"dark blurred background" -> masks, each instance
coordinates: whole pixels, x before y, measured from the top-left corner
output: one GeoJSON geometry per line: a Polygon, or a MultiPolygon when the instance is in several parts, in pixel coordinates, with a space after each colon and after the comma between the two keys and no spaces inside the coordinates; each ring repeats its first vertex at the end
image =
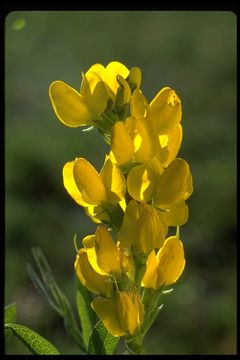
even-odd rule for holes
{"type": "MultiPolygon", "coordinates": [[[[194,181],[194,193],[189,200],[190,216],[188,223],[181,228],[181,237],[184,243],[187,263],[184,273],[171,295],[166,295],[162,312],[146,338],[146,346],[151,354],[236,354],[236,17],[234,13],[222,11],[66,11],[28,11],[9,13],[5,22],[6,92],[5,143],[6,179],[5,304],[16,301],[18,312],[18,322],[32,328],[53,342],[63,354],[77,354],[78,350],[65,334],[61,320],[37,292],[29,280],[26,269],[26,262],[33,263],[30,247],[39,245],[47,257],[58,283],[62,287],[74,306],[76,286],[73,267],[75,252],[73,244],[73,234],[78,233],[78,244],[83,236],[94,232],[95,226],[72,200],[62,185],[62,168],[65,162],[80,156],[86,157],[97,169],[101,168],[107,147],[97,132],[83,133],[81,128],[74,129],[66,127],[57,120],[51,107],[48,95],[49,84],[55,80],[62,80],[79,90],[82,72],[86,71],[92,64],[99,62],[105,65],[112,60],[118,60],[129,67],[139,66],[143,72],[142,89],[149,101],[163,86],[171,86],[176,90],[182,101],[184,137],[180,155],[190,163],[194,181]]],[[[13,338],[8,343],[5,351],[9,354],[24,354],[29,352],[13,338]]]]}

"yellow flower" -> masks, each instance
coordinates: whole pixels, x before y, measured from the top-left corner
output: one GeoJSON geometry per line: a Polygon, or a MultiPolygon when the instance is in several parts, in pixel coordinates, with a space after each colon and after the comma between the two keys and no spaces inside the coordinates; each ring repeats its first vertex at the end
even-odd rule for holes
{"type": "Polygon", "coordinates": [[[178,96],[174,90],[169,87],[165,87],[161,89],[151,102],[148,109],[148,114],[149,118],[153,124],[158,134],[166,134],[170,130],[177,124],[180,123],[182,115],[182,109],[181,102],[178,96]]]}
{"type": "Polygon", "coordinates": [[[156,254],[154,249],[149,255],[146,265],[146,271],[142,281],[142,286],[147,288],[151,288],[156,290],[165,285],[170,285],[176,282],[184,270],[185,264],[184,251],[182,242],[173,235],[165,240],[163,245],[156,254]]]}
{"type": "Polygon", "coordinates": [[[186,161],[180,158],[177,158],[172,161],[166,169],[164,169],[161,163],[154,157],[149,163],[133,167],[130,171],[127,178],[127,186],[129,194],[137,201],[146,203],[151,201],[154,207],[156,207],[167,210],[172,215],[168,217],[168,225],[174,225],[178,217],[180,222],[178,225],[184,223],[188,213],[184,201],[189,198],[193,191],[192,181],[192,177],[189,166],[186,161]],[[174,214],[176,210],[178,212],[176,217],[174,214]],[[173,223],[170,222],[172,218],[173,223]]]}
{"type": "Polygon", "coordinates": [[[113,291],[112,284],[109,280],[109,277],[106,275],[99,274],[92,266],[89,261],[88,256],[86,249],[81,248],[78,253],[74,265],[77,277],[82,284],[89,290],[94,293],[103,295],[104,296],[111,296],[113,291]]]}
{"type": "Polygon", "coordinates": [[[124,199],[126,188],[125,178],[120,171],[117,165],[113,164],[109,156],[107,156],[100,174],[96,170],[85,158],[77,158],[76,160],[66,163],[63,168],[63,180],[65,188],[72,198],[80,205],[86,207],[96,206],[107,203],[118,203],[124,199]]]}
{"type": "Polygon", "coordinates": [[[117,291],[115,299],[97,298],[93,300],[91,304],[93,309],[97,314],[102,321],[107,330],[114,336],[133,335],[137,331],[143,320],[143,312],[144,314],[143,306],[141,302],[140,297],[135,289],[129,293],[122,291],[117,291]]]}
{"type": "MultiPolygon", "coordinates": [[[[112,61],[105,67],[100,64],[96,64],[90,67],[88,71],[84,74],[82,74],[82,82],[80,92],[74,89],[62,81],[57,80],[52,83],[49,88],[49,95],[53,109],[58,119],[64,124],[70,127],[75,127],[87,125],[94,125],[94,121],[99,120],[106,109],[109,98],[112,98],[114,102],[120,85],[130,74],[126,66],[116,61],[112,61]]],[[[131,91],[128,82],[124,88],[124,98],[128,88],[131,94],[131,91]]],[[[133,82],[137,80],[133,77],[134,73],[131,78],[133,82]]]]}
{"type": "Polygon", "coordinates": [[[117,276],[121,273],[122,269],[121,265],[121,261],[120,250],[113,240],[109,232],[105,226],[101,225],[96,229],[95,235],[91,235],[84,238],[82,242],[85,249],[87,253],[89,262],[96,272],[103,275],[107,275],[111,273],[117,276]]]}
{"type": "Polygon", "coordinates": [[[159,211],[155,209],[151,206],[147,204],[138,204],[135,200],[131,200],[127,206],[126,211],[124,215],[123,223],[119,231],[118,239],[122,246],[128,248],[133,247],[135,254],[148,254],[152,249],[161,247],[164,241],[167,231],[168,227],[166,225],[159,216],[159,211]]]}
{"type": "Polygon", "coordinates": [[[131,162],[137,162],[144,163],[151,159],[160,149],[159,143],[158,136],[153,127],[151,122],[146,118],[142,117],[142,118],[135,119],[134,117],[128,117],[125,123],[121,121],[119,121],[114,124],[112,128],[111,145],[111,149],[112,155],[115,161],[118,165],[122,165],[131,162]]]}

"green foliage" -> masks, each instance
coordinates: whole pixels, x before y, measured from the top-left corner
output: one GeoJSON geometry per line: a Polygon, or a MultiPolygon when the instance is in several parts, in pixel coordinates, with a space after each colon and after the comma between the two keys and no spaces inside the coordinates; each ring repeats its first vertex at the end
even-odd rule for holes
{"type": "MultiPolygon", "coordinates": [[[[16,303],[12,303],[10,304],[5,306],[4,317],[4,322],[5,324],[10,323],[14,323],[16,321],[17,313],[16,303]]],[[[11,331],[7,329],[5,329],[5,339],[8,340],[11,333],[11,331]]]]}
{"type": "Polygon", "coordinates": [[[92,320],[96,318],[93,316],[93,312],[90,306],[91,298],[91,296],[88,290],[80,284],[79,285],[79,289],[76,294],[76,300],[78,313],[81,324],[83,340],[87,350],[89,341],[89,337],[92,331],[92,325],[93,321],[92,320]]]}
{"type": "Polygon", "coordinates": [[[30,351],[32,353],[36,355],[57,355],[60,353],[59,352],[50,342],[28,327],[17,324],[13,324],[9,323],[5,325],[5,329],[10,329],[13,333],[30,351]]]}
{"type": "Polygon", "coordinates": [[[88,353],[88,354],[93,355],[93,354],[104,355],[104,354],[109,355],[113,354],[117,345],[119,341],[119,337],[115,337],[108,332],[101,321],[99,321],[95,326],[89,340],[88,353]]]}
{"type": "Polygon", "coordinates": [[[5,324],[8,323],[14,323],[16,321],[17,313],[16,303],[15,302],[5,306],[4,319],[5,324]]]}
{"type": "Polygon", "coordinates": [[[29,263],[28,266],[28,272],[31,279],[33,283],[42,296],[46,299],[53,309],[63,318],[64,322],[65,328],[68,333],[74,340],[81,350],[85,351],[85,346],[83,341],[81,332],[79,330],[73,314],[73,312],[70,304],[64,293],[62,291],[57,284],[53,276],[49,265],[40,248],[33,248],[32,251],[35,262],[38,269],[40,273],[41,279],[37,274],[33,268],[29,263]]]}

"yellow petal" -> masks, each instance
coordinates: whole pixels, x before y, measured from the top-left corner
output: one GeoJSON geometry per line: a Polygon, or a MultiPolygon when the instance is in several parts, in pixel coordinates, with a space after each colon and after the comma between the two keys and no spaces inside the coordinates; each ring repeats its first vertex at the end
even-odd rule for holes
{"type": "Polygon", "coordinates": [[[159,213],[163,221],[165,221],[168,226],[179,226],[183,225],[187,222],[188,218],[188,207],[185,202],[184,200],[179,201],[179,202],[167,205],[160,206],[164,209],[168,210],[168,212],[165,212],[159,213]]]}
{"type": "Polygon", "coordinates": [[[116,296],[117,312],[118,310],[119,321],[121,328],[127,333],[133,334],[137,328],[139,324],[139,310],[137,305],[136,307],[136,302],[133,302],[131,296],[126,293],[127,292],[122,291],[118,292],[117,292],[116,296]]]}
{"type": "Polygon", "coordinates": [[[111,147],[111,149],[118,164],[119,165],[125,164],[126,163],[131,162],[134,151],[134,148],[132,139],[127,131],[123,122],[121,121],[117,121],[112,128],[111,147]]]}
{"type": "Polygon", "coordinates": [[[95,118],[99,117],[104,111],[106,107],[109,96],[105,86],[105,84],[99,75],[92,71],[88,71],[84,76],[83,74],[83,80],[81,88],[81,93],[84,97],[95,118]]]}
{"type": "Polygon", "coordinates": [[[159,150],[159,143],[157,135],[151,123],[148,118],[139,118],[141,119],[137,119],[135,126],[134,137],[134,157],[136,162],[140,162],[142,163],[146,162],[154,156],[159,150]]]}
{"type": "Polygon", "coordinates": [[[74,161],[73,172],[74,179],[78,188],[82,195],[84,201],[91,205],[98,205],[103,202],[107,200],[107,197],[105,189],[100,176],[96,170],[88,161],[83,158],[79,158],[74,161]]]}
{"type": "Polygon", "coordinates": [[[83,200],[82,195],[77,186],[74,179],[73,174],[73,169],[74,161],[72,161],[66,163],[63,168],[63,180],[64,186],[67,191],[69,194],[79,205],[86,207],[88,204],[83,200]]]}
{"type": "Polygon", "coordinates": [[[140,89],[138,89],[138,88],[134,90],[130,103],[130,111],[131,115],[137,118],[145,117],[147,114],[148,103],[140,89]]]}
{"type": "Polygon", "coordinates": [[[136,222],[140,215],[140,211],[138,203],[134,200],[133,199],[128,203],[124,216],[123,223],[119,231],[118,236],[118,240],[123,248],[130,248],[132,244],[133,239],[135,235],[135,230],[136,222]]]}
{"type": "Polygon", "coordinates": [[[52,105],[55,113],[59,120],[64,124],[70,127],[76,127],[85,125],[90,124],[93,118],[93,115],[86,102],[82,96],[74,89],[61,81],[54,81],[49,88],[49,94],[52,105]]]}
{"type": "Polygon", "coordinates": [[[94,271],[101,275],[108,275],[108,274],[104,269],[100,267],[98,263],[96,251],[95,246],[95,235],[88,235],[82,239],[82,243],[86,251],[88,259],[89,262],[94,271]]]}
{"type": "Polygon", "coordinates": [[[162,285],[170,285],[176,282],[182,273],[184,269],[185,265],[184,250],[182,242],[175,237],[176,236],[172,236],[167,238],[162,248],[158,251],[157,258],[159,263],[158,268],[158,276],[157,283],[158,289],[162,285]]]}
{"type": "Polygon", "coordinates": [[[97,298],[92,301],[91,305],[93,309],[101,320],[108,331],[114,336],[120,336],[118,337],[125,335],[126,333],[121,327],[120,323],[119,322],[117,310],[116,301],[114,300],[103,298],[97,298]]]}
{"type": "Polygon", "coordinates": [[[169,131],[167,135],[168,139],[167,147],[169,154],[167,160],[168,161],[165,161],[163,165],[166,167],[175,159],[179,151],[182,141],[183,134],[182,132],[182,128],[181,124],[177,124],[176,126],[169,131]]]}
{"type": "Polygon", "coordinates": [[[120,263],[120,257],[118,249],[106,227],[104,226],[99,226],[96,231],[95,236],[95,248],[97,260],[99,267],[105,271],[107,273],[113,272],[113,273],[117,274],[121,272],[120,263]]]}
{"type": "Polygon", "coordinates": [[[154,184],[154,177],[151,171],[144,165],[140,165],[132,168],[129,173],[127,179],[127,186],[129,194],[136,200],[142,202],[147,202],[151,200],[153,194],[154,184]]]}
{"type": "Polygon", "coordinates": [[[161,207],[161,205],[175,203],[184,199],[186,192],[186,185],[189,178],[189,166],[185,160],[178,158],[172,161],[172,162],[159,177],[153,198],[154,198],[154,205],[161,207]]]}
{"type": "Polygon", "coordinates": [[[155,248],[160,248],[164,242],[167,231],[167,227],[165,225],[160,219],[158,215],[158,211],[151,206],[147,204],[143,205],[143,210],[137,221],[136,228],[136,233],[133,239],[133,246],[137,253],[144,253],[148,255],[151,250],[155,248]]]}
{"type": "Polygon", "coordinates": [[[131,95],[131,91],[130,87],[128,83],[124,78],[119,75],[118,74],[117,79],[119,85],[116,96],[115,105],[118,108],[120,108],[124,106],[130,102],[131,95]]]}
{"type": "Polygon", "coordinates": [[[87,70],[88,71],[84,74],[86,75],[90,72],[94,72],[99,75],[102,79],[104,79],[105,69],[105,68],[102,64],[98,63],[97,63],[93,65],[87,70]]]}
{"type": "Polygon", "coordinates": [[[74,264],[77,276],[81,283],[89,290],[97,294],[101,294],[105,296],[110,296],[112,291],[112,286],[110,282],[109,281],[108,276],[98,274],[92,267],[89,262],[87,254],[85,249],[80,249],[76,257],[75,264],[74,264]]]}
{"type": "Polygon", "coordinates": [[[116,165],[112,162],[110,157],[107,157],[104,165],[100,173],[101,178],[106,190],[108,199],[110,202],[117,203],[122,200],[124,199],[124,197],[126,190],[126,182],[124,177],[117,165],[116,165]]]}
{"type": "Polygon", "coordinates": [[[127,78],[127,80],[130,86],[131,90],[133,90],[140,87],[142,76],[141,71],[139,67],[132,67],[127,78]]]}
{"type": "Polygon", "coordinates": [[[144,276],[142,280],[142,286],[146,287],[147,288],[151,288],[156,290],[157,288],[158,268],[158,262],[156,257],[155,250],[152,250],[149,255],[146,264],[146,270],[144,276]]]}
{"type": "Polygon", "coordinates": [[[129,71],[126,66],[116,61],[112,61],[114,62],[111,62],[107,65],[105,75],[105,82],[110,88],[112,90],[115,95],[119,86],[119,85],[117,81],[117,75],[119,75],[126,79],[129,73],[129,71]]]}
{"type": "Polygon", "coordinates": [[[182,113],[181,101],[177,95],[174,90],[169,87],[164,87],[155,97],[151,102],[149,106],[149,116],[156,129],[159,134],[166,134],[172,128],[181,121],[182,113]]]}

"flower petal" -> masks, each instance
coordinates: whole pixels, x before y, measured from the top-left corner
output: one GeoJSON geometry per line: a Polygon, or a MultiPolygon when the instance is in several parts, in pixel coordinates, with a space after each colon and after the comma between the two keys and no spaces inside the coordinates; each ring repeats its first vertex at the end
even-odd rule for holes
{"type": "Polygon", "coordinates": [[[49,88],[49,94],[52,105],[55,113],[59,120],[64,124],[70,127],[76,127],[85,125],[90,124],[93,118],[92,113],[83,97],[74,89],[65,83],[61,81],[54,81],[49,88]]]}
{"type": "Polygon", "coordinates": [[[124,199],[124,197],[126,190],[126,182],[124,177],[117,165],[116,165],[112,162],[110,157],[107,157],[104,165],[100,173],[101,178],[106,190],[107,194],[108,200],[114,203],[118,203],[120,201],[124,199]]]}
{"type": "Polygon", "coordinates": [[[184,269],[185,265],[184,250],[182,242],[174,236],[170,236],[172,237],[167,238],[162,248],[158,251],[157,255],[158,265],[158,276],[157,283],[158,289],[162,285],[170,285],[176,282],[182,273],[184,269]]]}
{"type": "Polygon", "coordinates": [[[132,242],[135,235],[135,230],[136,222],[140,215],[140,211],[138,203],[135,200],[131,199],[126,208],[124,216],[123,223],[118,233],[118,240],[123,248],[131,248],[132,242]]]}
{"type": "Polygon", "coordinates": [[[151,200],[153,194],[154,184],[154,178],[152,172],[144,165],[139,165],[134,167],[130,170],[130,171],[127,178],[127,186],[129,194],[136,200],[142,202],[147,202],[151,200]]]}
{"type": "Polygon", "coordinates": [[[113,92],[115,95],[119,86],[119,85],[117,81],[117,75],[119,75],[126,79],[129,73],[129,71],[126,66],[119,62],[115,61],[113,61],[108,64],[106,68],[105,77],[104,81],[110,88],[113,92]]]}
{"type": "Polygon", "coordinates": [[[190,171],[189,166],[185,160],[178,158],[171,162],[171,163],[159,177],[156,189],[155,189],[153,198],[154,200],[154,205],[161,207],[161,205],[175,203],[184,199],[186,194],[187,182],[189,178],[189,173],[190,171]]]}
{"type": "Polygon", "coordinates": [[[96,170],[85,158],[79,158],[74,161],[73,172],[74,179],[78,188],[82,195],[84,201],[91,205],[98,205],[103,202],[107,200],[107,196],[106,191],[101,178],[99,174],[96,170]]]}
{"type": "Polygon", "coordinates": [[[84,97],[95,118],[99,117],[104,111],[106,107],[109,96],[105,86],[104,82],[99,75],[92,71],[88,71],[84,76],[83,74],[83,79],[81,89],[81,93],[84,97]]]}
{"type": "Polygon", "coordinates": [[[162,220],[165,221],[168,226],[179,226],[183,225],[187,222],[188,218],[188,207],[185,202],[184,200],[179,201],[179,202],[167,205],[161,205],[162,208],[168,210],[168,212],[159,212],[159,215],[162,220]]]}
{"type": "Polygon", "coordinates": [[[95,248],[97,260],[99,267],[105,271],[106,273],[110,273],[112,272],[116,274],[117,274],[121,272],[120,263],[120,255],[118,249],[106,227],[104,226],[99,226],[96,231],[95,236],[95,248]]]}
{"type": "Polygon", "coordinates": [[[66,163],[63,168],[63,180],[64,186],[67,191],[72,198],[80,205],[85,207],[86,206],[88,205],[83,199],[82,195],[77,186],[74,179],[73,172],[74,161],[72,161],[66,163]]]}
{"type": "Polygon", "coordinates": [[[151,250],[155,248],[160,248],[164,242],[167,231],[167,226],[163,223],[158,215],[158,211],[151,206],[147,204],[145,204],[142,211],[140,216],[137,221],[136,227],[136,231],[135,235],[133,239],[133,244],[134,250],[138,253],[143,253],[148,255],[151,250]]]}
{"type": "Polygon", "coordinates": [[[156,257],[155,250],[152,250],[149,255],[146,264],[146,270],[144,276],[142,280],[142,286],[146,287],[147,288],[151,288],[156,290],[157,288],[158,268],[158,262],[156,257]]]}
{"type": "Polygon", "coordinates": [[[123,122],[121,121],[117,121],[112,128],[111,147],[111,149],[118,164],[119,165],[120,165],[131,162],[134,151],[134,149],[133,142],[131,137],[127,131],[125,126],[123,122]]]}
{"type": "Polygon", "coordinates": [[[159,150],[159,143],[157,135],[151,123],[148,118],[139,118],[136,122],[134,132],[134,140],[133,138],[134,146],[134,157],[136,162],[140,162],[142,163],[146,162],[154,156],[159,150]]]}
{"type": "Polygon", "coordinates": [[[147,114],[148,103],[140,89],[138,89],[138,88],[134,90],[130,103],[130,111],[131,115],[137,118],[145,117],[147,114]]]}
{"type": "Polygon", "coordinates": [[[181,121],[182,113],[181,101],[177,95],[174,90],[169,87],[164,87],[154,98],[151,102],[149,106],[149,116],[156,129],[159,134],[165,134],[178,123],[181,121]]]}
{"type": "Polygon", "coordinates": [[[80,249],[76,257],[75,264],[74,264],[77,276],[81,283],[89,290],[97,294],[101,294],[105,296],[110,296],[112,291],[112,286],[110,282],[109,281],[108,276],[98,274],[92,267],[89,262],[86,250],[84,249],[80,249]]]}
{"type": "Polygon", "coordinates": [[[117,336],[119,337],[125,335],[126,333],[121,327],[118,316],[116,301],[114,300],[103,298],[97,298],[92,301],[91,305],[93,309],[101,320],[106,328],[113,336],[117,336]]]}

